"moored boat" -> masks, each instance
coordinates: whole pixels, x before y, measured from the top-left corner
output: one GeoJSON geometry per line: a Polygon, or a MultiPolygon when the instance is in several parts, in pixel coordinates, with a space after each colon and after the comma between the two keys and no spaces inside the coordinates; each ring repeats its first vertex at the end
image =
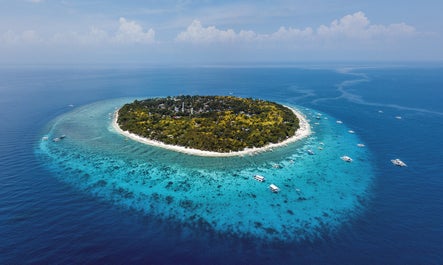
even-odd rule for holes
{"type": "Polygon", "coordinates": [[[254,179],[260,182],[264,182],[265,180],[265,178],[263,176],[259,175],[254,175],[254,179]]]}
{"type": "Polygon", "coordinates": [[[282,168],[281,167],[281,165],[279,164],[273,164],[272,167],[276,169],[282,168]]]}
{"type": "Polygon", "coordinates": [[[65,137],[66,139],[66,135],[61,135],[61,136],[53,138],[52,141],[54,142],[58,142],[64,139],[65,137]]]}
{"type": "Polygon", "coordinates": [[[269,189],[274,193],[280,192],[279,191],[280,189],[274,184],[270,184],[269,189]]]}
{"type": "Polygon", "coordinates": [[[391,161],[394,165],[402,167],[406,167],[407,166],[406,163],[405,163],[401,160],[397,158],[398,159],[392,159],[391,161]]]}
{"type": "Polygon", "coordinates": [[[341,159],[346,162],[352,162],[353,161],[351,157],[344,155],[346,156],[342,156],[341,159]]]}

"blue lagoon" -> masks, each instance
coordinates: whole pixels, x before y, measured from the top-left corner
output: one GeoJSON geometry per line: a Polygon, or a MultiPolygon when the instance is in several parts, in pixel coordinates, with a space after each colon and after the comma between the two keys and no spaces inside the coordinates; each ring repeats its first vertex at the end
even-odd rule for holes
{"type": "Polygon", "coordinates": [[[360,213],[369,196],[374,174],[369,149],[357,146],[362,143],[357,134],[349,133],[350,128],[328,115],[314,110],[297,106],[305,115],[311,125],[312,134],[305,139],[260,153],[233,157],[204,157],[185,154],[139,143],[117,133],[112,125],[114,111],[131,99],[121,98],[97,102],[80,107],[58,117],[49,124],[36,150],[39,158],[58,178],[91,195],[129,209],[166,221],[198,229],[206,229],[215,233],[236,237],[288,242],[315,239],[325,233],[332,233],[360,213]],[[266,177],[266,182],[258,182],[252,177],[258,174],[266,177]],[[273,184],[281,188],[278,193],[270,192],[269,184],[273,184]],[[352,163],[343,162],[342,156],[352,157],[352,163]],[[55,142],[50,140],[65,134],[65,139],[55,142]]]}

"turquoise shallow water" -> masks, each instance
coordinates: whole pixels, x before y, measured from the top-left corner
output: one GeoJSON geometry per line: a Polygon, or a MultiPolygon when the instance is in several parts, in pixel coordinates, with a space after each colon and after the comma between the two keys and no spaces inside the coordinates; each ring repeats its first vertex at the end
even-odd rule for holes
{"type": "Polygon", "coordinates": [[[370,191],[374,176],[369,148],[356,147],[361,141],[358,137],[358,132],[351,134],[346,124],[338,124],[334,118],[322,113],[319,120],[317,111],[298,107],[310,120],[313,134],[304,140],[259,155],[227,158],[213,158],[192,156],[142,144],[128,139],[116,133],[111,126],[112,114],[116,108],[132,100],[125,98],[102,101],[74,109],[58,117],[48,125],[42,136],[47,135],[50,139],[62,135],[68,136],[60,142],[40,140],[36,151],[39,158],[60,179],[87,193],[125,208],[129,208],[160,219],[191,227],[201,228],[236,237],[247,237],[275,241],[289,241],[310,240],[335,231],[361,212],[370,197],[370,191]],[[272,182],[282,190],[277,194],[271,193],[268,187],[272,182]],[[266,182],[261,183],[252,179],[255,174],[266,176],[266,182]],[[353,163],[344,162],[339,158],[345,154],[353,158],[353,163]],[[306,150],[313,150],[315,154],[311,156],[306,150]]]}

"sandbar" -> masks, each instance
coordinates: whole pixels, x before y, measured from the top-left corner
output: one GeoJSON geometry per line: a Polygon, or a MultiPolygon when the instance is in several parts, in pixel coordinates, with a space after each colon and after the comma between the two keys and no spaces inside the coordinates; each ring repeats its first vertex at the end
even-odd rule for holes
{"type": "Polygon", "coordinates": [[[265,146],[258,148],[246,148],[242,151],[228,152],[220,152],[208,151],[190,148],[174,145],[169,145],[162,142],[149,139],[140,136],[130,132],[122,130],[119,126],[117,122],[118,118],[118,114],[119,108],[114,113],[112,122],[112,126],[116,132],[126,137],[141,143],[174,151],[183,153],[191,155],[209,157],[229,157],[238,156],[253,155],[272,150],[300,140],[310,135],[311,133],[311,128],[305,116],[299,111],[291,107],[285,106],[291,110],[296,115],[299,120],[299,128],[292,137],[290,137],[281,142],[277,143],[271,143],[265,146]]]}

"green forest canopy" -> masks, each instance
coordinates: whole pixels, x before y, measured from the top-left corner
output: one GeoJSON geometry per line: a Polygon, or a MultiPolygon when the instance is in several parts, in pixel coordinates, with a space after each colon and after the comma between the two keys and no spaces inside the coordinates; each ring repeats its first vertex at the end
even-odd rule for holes
{"type": "Polygon", "coordinates": [[[262,100],[229,96],[175,96],[177,97],[155,98],[135,101],[125,105],[119,109],[117,122],[121,129],[149,139],[158,141],[171,145],[175,145],[208,151],[221,152],[240,151],[246,148],[262,147],[270,143],[278,143],[294,135],[299,127],[299,121],[296,115],[288,108],[280,104],[262,100]]]}

